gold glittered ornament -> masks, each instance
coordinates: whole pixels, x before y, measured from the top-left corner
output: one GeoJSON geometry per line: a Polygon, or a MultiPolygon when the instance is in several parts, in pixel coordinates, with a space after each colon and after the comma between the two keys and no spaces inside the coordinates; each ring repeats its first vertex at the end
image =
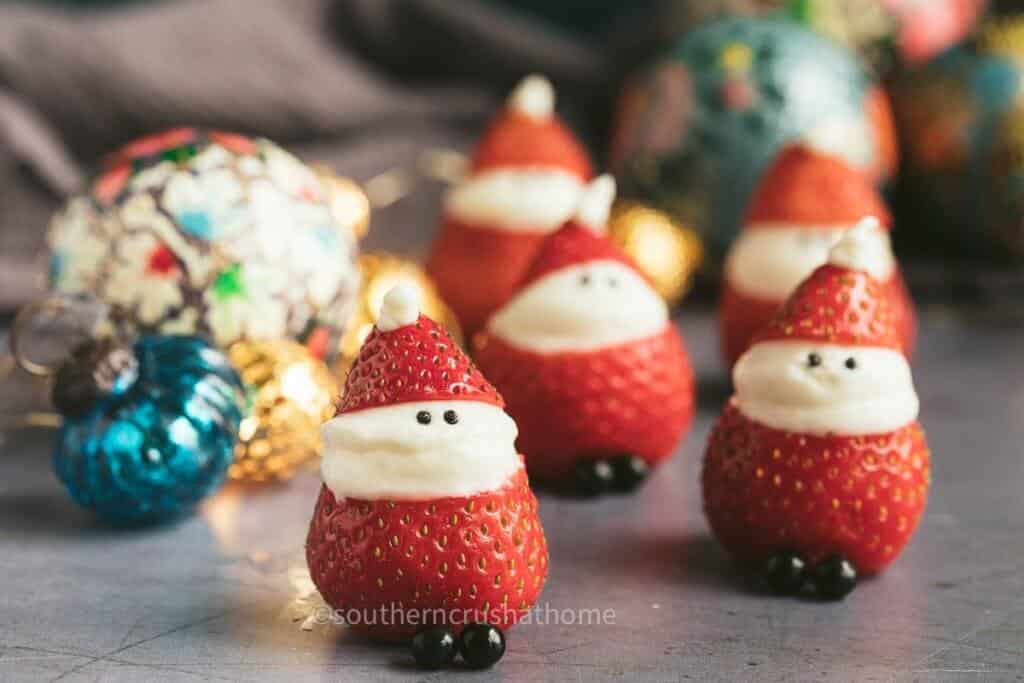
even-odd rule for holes
{"type": "Polygon", "coordinates": [[[694,276],[704,261],[704,245],[695,231],[686,227],[665,213],[630,200],[620,200],[615,203],[608,225],[610,239],[626,252],[652,281],[658,294],[671,306],[681,301],[692,285],[694,276]]]}
{"type": "Polygon", "coordinates": [[[356,240],[362,239],[369,230],[371,209],[370,199],[358,183],[346,177],[337,175],[330,165],[323,163],[316,163],[311,165],[327,191],[327,200],[333,215],[339,225],[349,230],[356,240]]]}
{"type": "Polygon", "coordinates": [[[357,299],[355,310],[349,321],[346,332],[341,339],[337,355],[332,367],[335,376],[342,384],[363,343],[377,321],[384,296],[398,283],[408,283],[419,291],[422,313],[443,325],[458,344],[463,345],[462,333],[454,314],[440,296],[435,285],[420,265],[408,259],[390,253],[379,252],[361,254],[357,262],[362,276],[362,286],[357,299]]]}
{"type": "Polygon", "coordinates": [[[326,365],[315,357],[303,346],[289,340],[261,342],[239,341],[229,347],[228,355],[247,389],[250,409],[240,426],[234,461],[229,470],[231,480],[255,483],[289,480],[299,467],[317,458],[321,449],[320,425],[334,414],[333,401],[337,394],[337,384],[326,365]]]}

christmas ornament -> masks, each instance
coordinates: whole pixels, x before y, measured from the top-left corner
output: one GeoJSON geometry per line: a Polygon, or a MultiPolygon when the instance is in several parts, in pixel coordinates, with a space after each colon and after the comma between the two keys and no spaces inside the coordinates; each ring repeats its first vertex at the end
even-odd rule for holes
{"type": "Polygon", "coordinates": [[[904,144],[906,162],[899,189],[901,213],[915,218],[923,235],[926,229],[929,243],[941,243],[947,256],[971,256],[1004,259],[1008,256],[1024,259],[1024,226],[1019,208],[1024,207],[1024,109],[1020,95],[1024,72],[1024,11],[995,15],[984,23],[970,41],[946,53],[926,66],[906,74],[894,84],[892,92],[904,144]]]}
{"type": "MultiPolygon", "coordinates": [[[[749,346],[750,340],[772,317],[801,282],[827,260],[829,250],[842,234],[867,216],[874,217],[887,228],[891,223],[888,210],[878,192],[866,177],[837,158],[818,153],[798,144],[784,149],[759,183],[748,210],[745,229],[730,248],[725,263],[719,313],[719,325],[723,354],[730,367],[749,346]]],[[[916,333],[916,318],[911,300],[885,230],[870,231],[871,238],[877,239],[880,258],[876,275],[889,296],[890,309],[906,355],[912,354],[916,333]]]]}
{"type": "Polygon", "coordinates": [[[238,341],[228,348],[228,357],[240,376],[247,391],[249,408],[240,426],[234,461],[229,470],[230,479],[257,483],[289,480],[299,467],[319,456],[321,446],[320,425],[333,415],[333,399],[337,392],[337,385],[327,367],[303,346],[289,340],[261,342],[238,341]]]}
{"type": "Polygon", "coordinates": [[[439,322],[460,346],[464,341],[454,314],[441,298],[435,286],[423,269],[415,262],[393,254],[379,252],[360,255],[358,263],[362,279],[362,285],[351,317],[338,347],[332,370],[339,382],[343,382],[361,347],[377,322],[384,296],[397,284],[404,283],[417,289],[424,315],[439,322]]]}
{"type": "Polygon", "coordinates": [[[982,0],[863,0],[788,0],[785,11],[789,17],[857,52],[879,73],[889,72],[898,62],[913,64],[927,61],[967,36],[986,3],[982,0]]]}
{"type": "Polygon", "coordinates": [[[889,104],[884,91],[873,82],[852,54],[786,19],[727,17],[705,23],[685,36],[658,61],[630,78],[622,94],[611,146],[611,164],[623,186],[625,196],[666,211],[700,234],[715,257],[720,258],[740,227],[743,212],[757,179],[783,146],[798,139],[835,154],[882,181],[890,176],[896,164],[896,148],[889,104]]]}
{"type": "Polygon", "coordinates": [[[64,416],[53,458],[55,472],[76,502],[112,523],[127,524],[161,521],[182,515],[219,486],[227,472],[244,406],[244,393],[239,378],[224,355],[197,337],[173,336],[143,336],[130,347],[108,340],[90,341],[78,347],[56,372],[52,401],[64,416]]]}
{"type": "Polygon", "coordinates": [[[469,622],[480,621],[505,629],[520,619],[538,599],[549,567],[546,542],[521,457],[515,450],[516,425],[503,411],[504,401],[439,325],[419,312],[416,289],[401,283],[385,297],[378,323],[366,341],[347,378],[337,415],[324,425],[323,485],[308,533],[306,552],[312,579],[328,604],[342,611],[351,627],[378,639],[407,640],[424,624],[447,626],[458,632],[469,622]]]}
{"type": "Polygon", "coordinates": [[[666,305],[629,259],[602,234],[614,193],[614,181],[603,175],[587,187],[575,216],[546,240],[527,274],[521,290],[491,317],[484,332],[474,338],[475,359],[508,400],[508,410],[521,429],[518,444],[534,477],[556,484],[574,483],[581,493],[599,493],[610,488],[626,490],[637,486],[647,469],[670,456],[689,426],[694,410],[694,381],[689,359],[679,332],[670,321],[666,305]]]}
{"type": "Polygon", "coordinates": [[[521,82],[483,136],[472,157],[469,175],[445,196],[441,230],[426,268],[436,283],[444,300],[450,304],[467,335],[472,335],[512,293],[546,235],[554,231],[571,215],[582,187],[592,174],[589,157],[571,132],[554,114],[554,94],[551,84],[541,76],[529,76],[521,82]]]}
{"type": "Polygon", "coordinates": [[[705,457],[702,483],[705,510],[714,534],[728,551],[744,562],[765,562],[765,578],[779,593],[792,593],[809,581],[822,598],[840,598],[848,592],[857,576],[878,573],[895,558],[914,532],[924,508],[929,486],[929,450],[917,419],[919,403],[883,285],[872,276],[879,252],[866,224],[849,231],[830,251],[829,261],[803,282],[778,314],[755,338],[732,372],[736,392],[713,431],[705,457]]]}
{"type": "Polygon", "coordinates": [[[88,292],[110,307],[106,331],[128,339],[139,334],[202,334],[224,347],[237,340],[337,337],[348,317],[358,281],[354,237],[337,223],[325,186],[312,170],[271,142],[222,132],[181,128],[135,141],[111,155],[85,195],[74,197],[52,221],[49,233],[51,256],[50,281],[56,292],[88,292]]]}
{"type": "Polygon", "coordinates": [[[338,225],[349,231],[356,241],[361,240],[368,232],[370,224],[371,204],[369,198],[360,185],[351,179],[337,175],[331,167],[325,164],[313,164],[312,168],[324,184],[331,210],[338,225]]]}
{"type": "Polygon", "coordinates": [[[671,306],[678,304],[689,290],[704,258],[703,244],[696,232],[680,224],[665,213],[638,203],[629,201],[617,201],[613,207],[608,226],[609,238],[630,257],[651,281],[659,295],[671,306]]]}

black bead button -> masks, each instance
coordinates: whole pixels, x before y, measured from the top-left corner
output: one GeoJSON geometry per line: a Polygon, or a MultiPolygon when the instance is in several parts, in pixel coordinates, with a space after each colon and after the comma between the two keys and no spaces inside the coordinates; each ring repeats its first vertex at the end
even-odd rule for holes
{"type": "Polygon", "coordinates": [[[441,626],[428,626],[419,630],[412,639],[411,648],[415,662],[420,668],[433,670],[445,668],[453,661],[457,651],[457,645],[453,632],[448,628],[441,626]]]}
{"type": "Polygon", "coordinates": [[[499,661],[504,655],[506,646],[504,635],[500,629],[484,623],[468,624],[462,631],[459,642],[459,650],[466,665],[474,669],[482,669],[491,667],[499,661]]]}

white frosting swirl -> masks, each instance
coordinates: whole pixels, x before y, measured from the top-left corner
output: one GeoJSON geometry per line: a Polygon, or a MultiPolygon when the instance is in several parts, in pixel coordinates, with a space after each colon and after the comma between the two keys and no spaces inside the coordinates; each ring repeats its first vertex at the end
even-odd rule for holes
{"type": "Polygon", "coordinates": [[[608,174],[603,174],[590,182],[582,192],[574,217],[581,224],[596,232],[603,234],[607,231],[607,224],[616,192],[616,184],[614,178],[608,174]]]}
{"type": "Polygon", "coordinates": [[[518,432],[515,422],[497,406],[473,401],[426,401],[367,409],[338,415],[321,427],[324,444],[321,471],[324,482],[337,498],[408,500],[426,500],[447,497],[463,497],[501,488],[523,465],[514,445],[518,432]],[[422,410],[431,414],[430,424],[421,424],[416,417],[422,410]],[[454,410],[458,421],[450,425],[443,414],[454,410]]]}
{"type": "MultiPolygon", "coordinates": [[[[725,274],[731,285],[741,293],[768,300],[785,300],[814,270],[828,261],[831,249],[849,229],[850,225],[818,226],[799,226],[777,223],[763,223],[750,226],[741,233],[731,248],[725,264],[725,274]]],[[[882,281],[888,280],[896,267],[888,232],[880,229],[867,240],[873,243],[870,269],[873,276],[882,281]]]]}
{"type": "Polygon", "coordinates": [[[919,406],[908,363],[901,352],[885,348],[833,345],[793,340],[765,342],[755,345],[740,358],[732,372],[739,410],[750,419],[776,429],[816,435],[865,435],[889,432],[907,425],[917,419],[919,406]],[[809,363],[810,354],[816,354],[821,363],[809,363]]]}
{"type": "Polygon", "coordinates": [[[511,232],[548,233],[558,228],[574,214],[584,185],[576,175],[556,168],[537,166],[538,167],[501,168],[482,172],[464,181],[449,191],[444,200],[445,212],[453,218],[468,224],[511,232]]]}
{"type": "Polygon", "coordinates": [[[377,327],[382,331],[392,331],[401,327],[415,323],[419,319],[420,303],[420,293],[417,288],[406,282],[400,282],[387,292],[383,299],[378,318],[377,327]]]}
{"type": "Polygon", "coordinates": [[[555,99],[554,89],[550,81],[542,75],[532,74],[522,79],[507,98],[506,107],[535,119],[546,119],[551,117],[554,111],[555,99]]]}
{"type": "Polygon", "coordinates": [[[519,347],[539,352],[585,351],[619,344],[659,334],[668,323],[668,310],[662,299],[638,273],[618,261],[594,261],[558,270],[541,278],[527,287],[493,315],[488,324],[489,331],[499,338],[519,347]]]}
{"type": "Polygon", "coordinates": [[[828,259],[830,264],[868,272],[876,280],[885,280],[891,270],[892,256],[891,245],[877,218],[869,216],[864,218],[854,227],[844,233],[829,252],[828,259]]]}

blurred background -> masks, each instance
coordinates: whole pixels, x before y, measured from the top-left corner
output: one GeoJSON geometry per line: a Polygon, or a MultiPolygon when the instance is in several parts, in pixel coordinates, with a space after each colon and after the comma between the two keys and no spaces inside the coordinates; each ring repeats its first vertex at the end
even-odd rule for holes
{"type": "MultiPolygon", "coordinates": [[[[58,0],[0,3],[0,310],[9,312],[47,290],[46,224],[55,210],[82,188],[103,155],[142,135],[185,124],[268,137],[308,162],[322,162],[362,184],[397,167],[414,166],[426,150],[468,150],[506,92],[526,73],[544,72],[557,86],[559,111],[586,142],[598,167],[615,170],[622,194],[663,210],[706,244],[703,295],[712,293],[722,255],[739,227],[750,190],[781,146],[796,139],[816,139],[873,173],[895,211],[895,242],[915,293],[1017,306],[1024,254],[1024,102],[1020,96],[1024,61],[1024,8],[1020,3],[973,0],[646,0],[628,3],[605,0],[58,0]],[[723,15],[747,17],[724,28],[708,29],[707,19],[723,15]]],[[[375,216],[363,250],[400,243],[406,256],[423,257],[436,228],[441,184],[425,180],[375,216]]]]}

